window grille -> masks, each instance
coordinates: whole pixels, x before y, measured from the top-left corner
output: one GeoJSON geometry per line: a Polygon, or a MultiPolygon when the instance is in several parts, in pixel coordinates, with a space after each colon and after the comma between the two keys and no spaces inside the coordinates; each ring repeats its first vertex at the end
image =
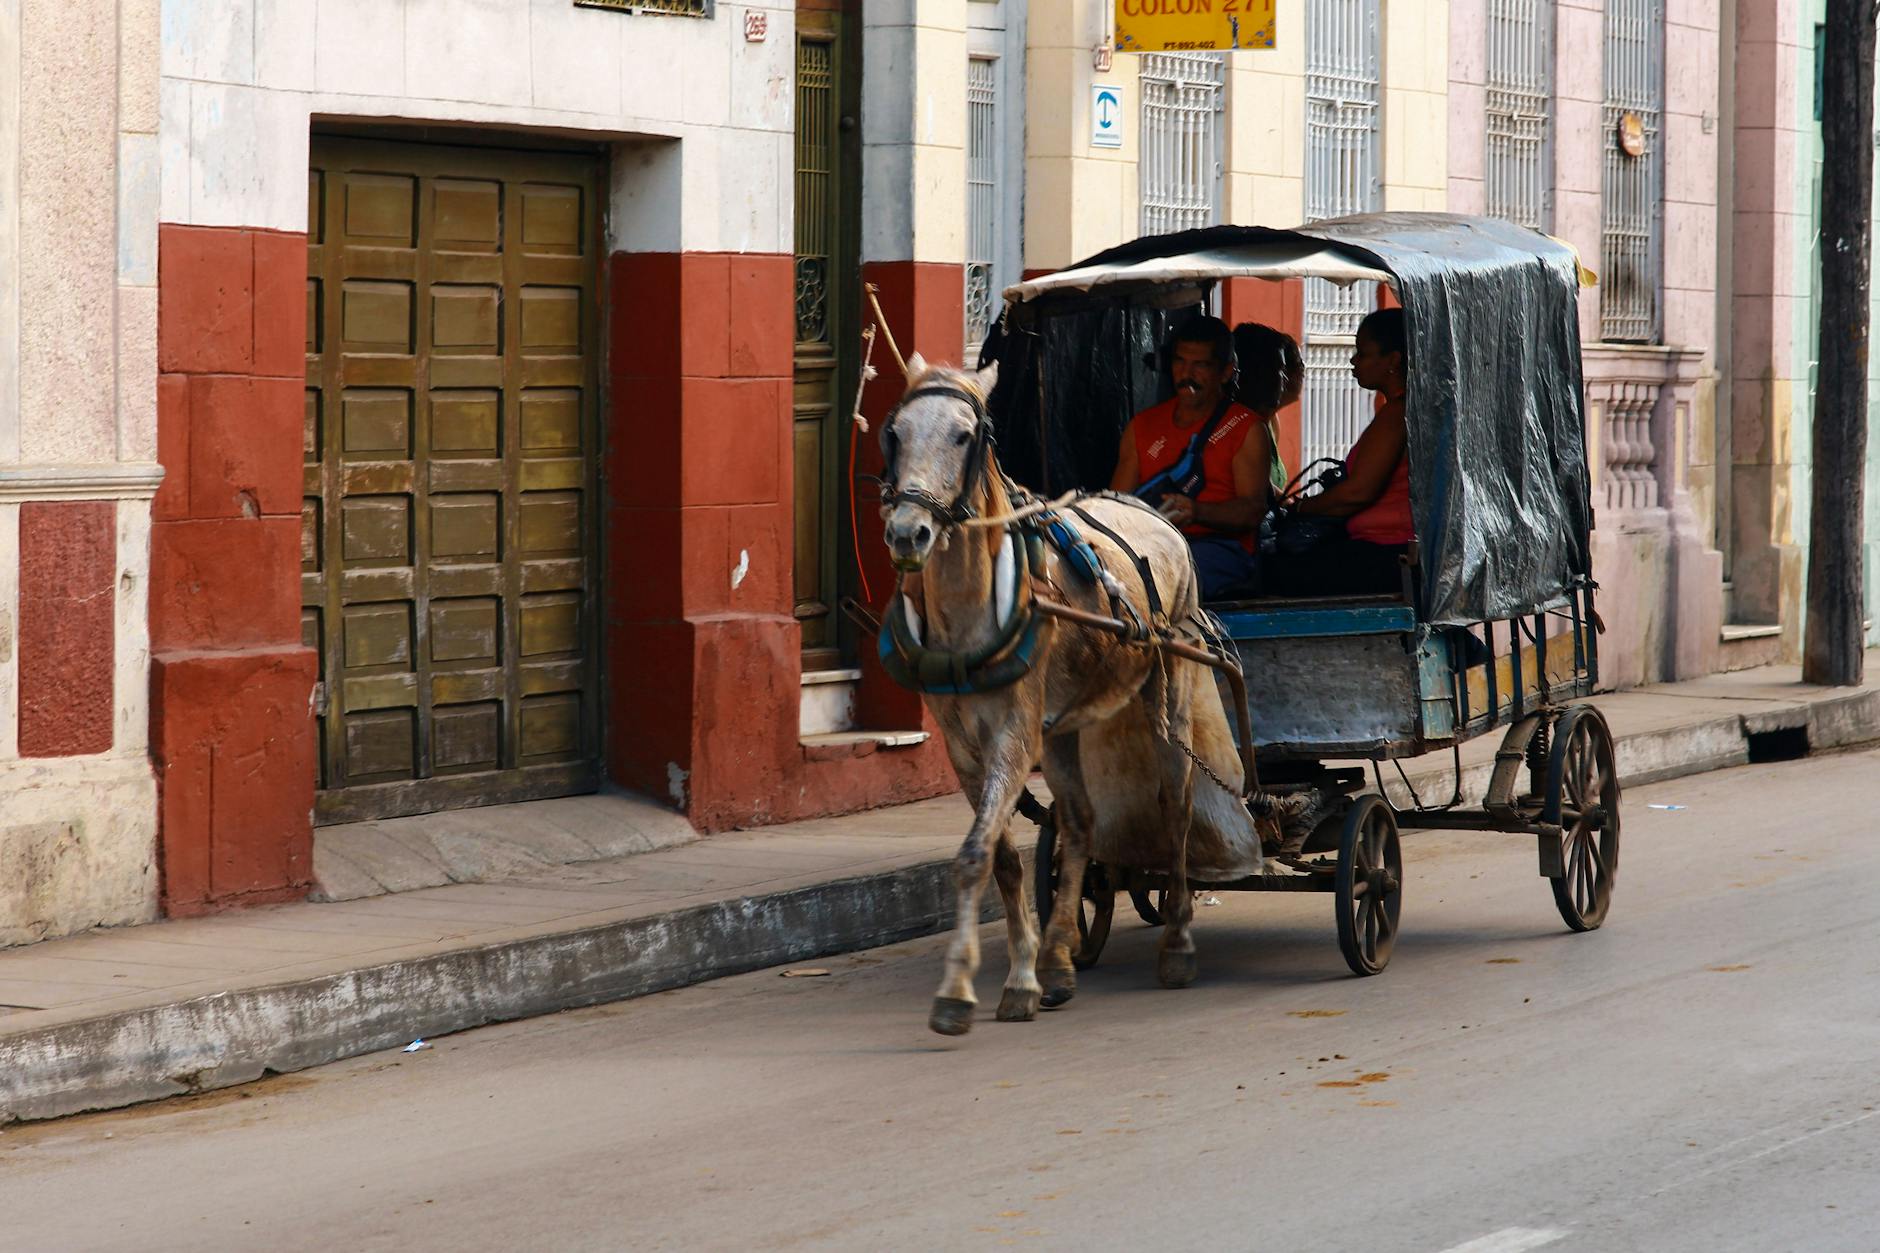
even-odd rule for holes
{"type": "Polygon", "coordinates": [[[1142,54],[1140,76],[1142,131],[1139,175],[1142,234],[1161,234],[1210,225],[1219,221],[1226,63],[1222,53],[1204,51],[1142,54]]]}
{"type": "MultiPolygon", "coordinates": [[[[1306,194],[1308,218],[1315,220],[1371,211],[1378,205],[1380,83],[1378,38],[1379,0],[1308,0],[1306,30],[1307,112],[1306,194]]],[[[1324,280],[1308,280],[1305,286],[1305,377],[1302,458],[1307,463],[1324,457],[1341,458],[1373,416],[1373,402],[1351,376],[1349,366],[1357,325],[1375,306],[1375,284],[1364,283],[1342,287],[1324,280]]]]}
{"type": "Polygon", "coordinates": [[[834,43],[800,38],[797,53],[797,123],[795,165],[795,297],[797,340],[801,345],[829,341],[829,267],[833,247],[827,208],[835,194],[837,136],[834,112],[834,43]]]}
{"type": "Polygon", "coordinates": [[[998,62],[991,58],[970,58],[967,64],[967,255],[964,292],[966,361],[976,362],[980,345],[990,330],[999,307],[995,271],[1001,250],[997,190],[1000,151],[997,79],[998,62]]]}
{"type": "Polygon", "coordinates": [[[1486,88],[1486,206],[1488,214],[1537,230],[1549,229],[1551,214],[1551,187],[1549,149],[1551,127],[1553,0],[1488,0],[1486,88]]]}
{"type": "Polygon", "coordinates": [[[635,13],[680,15],[710,18],[713,14],[713,0],[574,0],[576,7],[595,7],[635,13]]]}
{"type": "Polygon", "coordinates": [[[1601,330],[1604,340],[1654,343],[1660,331],[1660,270],[1662,262],[1662,213],[1663,8],[1659,0],[1608,0],[1605,19],[1605,129],[1601,290],[1601,330]],[[1644,149],[1635,157],[1624,150],[1621,134],[1628,117],[1636,117],[1644,149]]]}

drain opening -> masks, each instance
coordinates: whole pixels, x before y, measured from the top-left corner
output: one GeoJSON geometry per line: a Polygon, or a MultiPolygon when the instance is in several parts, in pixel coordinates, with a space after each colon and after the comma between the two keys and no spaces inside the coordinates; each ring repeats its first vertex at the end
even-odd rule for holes
{"type": "Polygon", "coordinates": [[[1805,725],[1751,733],[1747,735],[1749,760],[1751,764],[1795,760],[1808,756],[1809,744],[1805,725]]]}

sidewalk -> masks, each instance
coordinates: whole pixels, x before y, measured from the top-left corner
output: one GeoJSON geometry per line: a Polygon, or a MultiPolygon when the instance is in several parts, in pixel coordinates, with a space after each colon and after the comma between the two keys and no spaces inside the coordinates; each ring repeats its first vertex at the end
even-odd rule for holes
{"type": "MultiPolygon", "coordinates": [[[[612,843],[589,830],[584,847],[654,850],[575,861],[596,814],[576,801],[543,827],[535,852],[493,856],[474,833],[491,811],[462,811],[435,822],[420,842],[365,831],[344,851],[324,856],[323,878],[339,899],[89,934],[0,952],[0,1125],[223,1087],[502,1020],[632,997],[736,972],[894,942],[935,931],[950,917],[950,859],[969,822],[966,802],[955,796],[885,810],[694,840],[675,829],[672,814],[628,797],[603,802],[643,808],[612,843]],[[359,851],[376,839],[422,882],[440,882],[473,867],[481,881],[400,890],[359,851]]],[[[1880,739],[1880,652],[1869,656],[1870,686],[1855,690],[1803,687],[1796,667],[1772,667],[1597,697],[1617,736],[1622,780],[1631,785],[1880,739]]],[[[1447,795],[1451,758],[1441,753],[1405,766],[1426,800],[1447,795]]],[[[1498,737],[1487,736],[1464,747],[1465,795],[1479,798],[1498,737]]],[[[988,893],[987,919],[998,916],[996,893],[988,893]]]]}

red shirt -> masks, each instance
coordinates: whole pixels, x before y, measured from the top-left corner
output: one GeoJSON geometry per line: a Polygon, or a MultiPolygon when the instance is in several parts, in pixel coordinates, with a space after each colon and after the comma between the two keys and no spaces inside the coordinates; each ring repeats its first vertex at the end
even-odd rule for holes
{"type": "MultiPolygon", "coordinates": [[[[1204,482],[1196,503],[1220,503],[1237,499],[1232,463],[1260,419],[1256,413],[1240,404],[1230,404],[1202,453],[1204,482]]],[[[1179,459],[1200,426],[1183,429],[1175,425],[1176,400],[1172,399],[1138,413],[1132,422],[1138,462],[1139,483],[1149,480],[1179,459]]],[[[1183,529],[1189,535],[1221,534],[1205,526],[1191,525],[1183,529]]],[[[1251,533],[1236,537],[1252,552],[1257,542],[1257,536],[1251,533]]]]}
{"type": "Polygon", "coordinates": [[[1382,495],[1370,505],[1347,520],[1347,535],[1352,539],[1374,544],[1396,546],[1410,543],[1414,538],[1410,509],[1408,456],[1398,461],[1382,495]]]}

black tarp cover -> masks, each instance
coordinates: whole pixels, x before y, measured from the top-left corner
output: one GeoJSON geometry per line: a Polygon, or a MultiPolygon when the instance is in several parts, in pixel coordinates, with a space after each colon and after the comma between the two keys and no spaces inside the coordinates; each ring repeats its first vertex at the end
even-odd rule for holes
{"type": "MultiPolygon", "coordinates": [[[[1501,221],[1436,214],[1376,214],[1320,222],[1291,231],[1225,226],[1141,239],[1079,262],[1075,269],[1129,263],[1239,245],[1315,240],[1337,245],[1359,261],[1389,272],[1407,315],[1410,370],[1407,412],[1413,517],[1421,555],[1423,621],[1440,627],[1531,613],[1554,601],[1590,568],[1588,537],[1592,522],[1577,308],[1581,269],[1571,249],[1545,236],[1501,221]]],[[[1047,492],[1106,485],[1121,432],[1130,415],[1168,394],[1152,356],[1167,326],[1194,311],[1145,306],[1148,295],[1055,291],[1040,297],[1034,308],[1010,310],[1002,331],[987,342],[984,359],[1000,361],[1001,376],[993,402],[1003,464],[1021,481],[1047,492]]]]}

